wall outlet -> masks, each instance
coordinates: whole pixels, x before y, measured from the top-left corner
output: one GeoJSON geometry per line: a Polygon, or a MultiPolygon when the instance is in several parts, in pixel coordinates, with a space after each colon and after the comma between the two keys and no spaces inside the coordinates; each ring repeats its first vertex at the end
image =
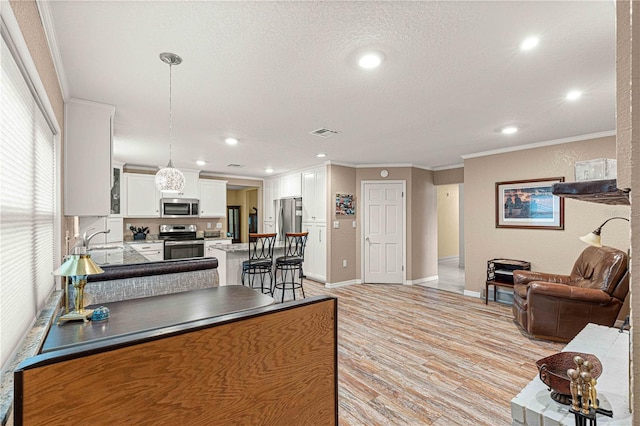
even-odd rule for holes
{"type": "Polygon", "coordinates": [[[216,222],[216,229],[221,229],[222,227],[222,223],[218,222],[217,224],[216,222]]]}
{"type": "Polygon", "coordinates": [[[127,222],[126,227],[127,230],[131,228],[131,224],[129,222],[128,224],[127,222]]]}
{"type": "Polygon", "coordinates": [[[212,226],[213,225],[209,222],[207,222],[207,227],[209,230],[212,226]]]}
{"type": "Polygon", "coordinates": [[[347,266],[347,260],[345,259],[343,259],[342,264],[343,268],[346,268],[347,266]]]}
{"type": "Polygon", "coordinates": [[[335,229],[339,229],[340,226],[339,221],[334,221],[333,224],[333,228],[335,229]]]}

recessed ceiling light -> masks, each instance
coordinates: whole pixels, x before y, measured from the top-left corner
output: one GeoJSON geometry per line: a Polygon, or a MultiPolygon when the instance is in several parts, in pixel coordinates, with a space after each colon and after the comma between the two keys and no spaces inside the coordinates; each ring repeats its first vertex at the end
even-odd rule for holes
{"type": "Polygon", "coordinates": [[[196,163],[197,165],[202,166],[206,165],[206,162],[202,160],[197,160],[196,163]]]}
{"type": "Polygon", "coordinates": [[[539,37],[535,36],[531,36],[533,37],[526,38],[520,45],[520,49],[523,50],[530,50],[537,46],[539,42],[539,37]]]}
{"type": "Polygon", "coordinates": [[[504,134],[513,134],[517,132],[518,130],[518,128],[514,126],[508,126],[504,128],[500,131],[504,134]]]}
{"type": "Polygon", "coordinates": [[[267,173],[272,173],[275,171],[271,168],[266,168],[265,171],[267,173]]]}
{"type": "Polygon", "coordinates": [[[228,137],[230,138],[226,138],[225,141],[227,144],[233,146],[238,144],[238,140],[236,138],[228,137]]]}
{"type": "Polygon", "coordinates": [[[377,67],[382,63],[382,58],[381,54],[377,53],[369,53],[364,55],[359,59],[358,63],[361,68],[372,69],[377,67]]]}
{"type": "Polygon", "coordinates": [[[316,157],[321,158],[323,158],[327,156],[327,154],[325,153],[318,153],[317,152],[316,157]]]}
{"type": "Polygon", "coordinates": [[[576,100],[581,97],[582,93],[581,91],[577,90],[573,90],[569,92],[568,92],[566,96],[566,99],[571,101],[576,100]]]}

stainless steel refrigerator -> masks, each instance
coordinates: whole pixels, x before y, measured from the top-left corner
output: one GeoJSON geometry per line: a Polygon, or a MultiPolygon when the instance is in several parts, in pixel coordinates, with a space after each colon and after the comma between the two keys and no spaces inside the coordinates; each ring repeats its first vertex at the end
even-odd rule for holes
{"type": "Polygon", "coordinates": [[[302,228],[302,198],[287,198],[283,199],[275,200],[276,205],[277,219],[277,225],[278,241],[284,241],[285,234],[289,232],[301,232],[302,228]]]}

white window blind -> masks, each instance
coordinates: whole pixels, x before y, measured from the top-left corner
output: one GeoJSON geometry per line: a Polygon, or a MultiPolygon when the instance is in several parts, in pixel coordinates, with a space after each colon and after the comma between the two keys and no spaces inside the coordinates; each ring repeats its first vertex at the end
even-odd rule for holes
{"type": "Polygon", "coordinates": [[[0,94],[0,319],[0,365],[4,371],[15,350],[29,330],[44,303],[55,287],[55,282],[52,272],[54,268],[54,229],[56,191],[55,182],[56,164],[53,133],[38,105],[30,86],[9,46],[10,40],[5,31],[2,31],[0,94]]]}

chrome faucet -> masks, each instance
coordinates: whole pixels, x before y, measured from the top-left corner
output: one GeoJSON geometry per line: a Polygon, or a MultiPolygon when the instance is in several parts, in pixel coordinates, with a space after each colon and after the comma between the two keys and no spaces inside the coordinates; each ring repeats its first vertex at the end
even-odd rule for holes
{"type": "Polygon", "coordinates": [[[86,230],[83,234],[82,241],[82,247],[87,248],[89,247],[89,244],[91,240],[92,239],[97,235],[102,233],[106,234],[110,233],[110,229],[109,229],[105,231],[99,231],[92,234],[88,236],[87,235],[88,232],[95,229],[96,228],[91,228],[86,230]]]}

